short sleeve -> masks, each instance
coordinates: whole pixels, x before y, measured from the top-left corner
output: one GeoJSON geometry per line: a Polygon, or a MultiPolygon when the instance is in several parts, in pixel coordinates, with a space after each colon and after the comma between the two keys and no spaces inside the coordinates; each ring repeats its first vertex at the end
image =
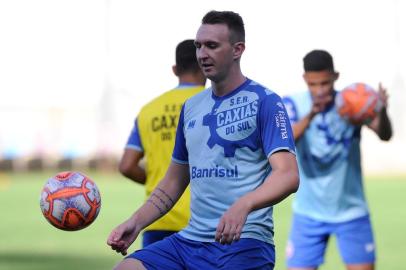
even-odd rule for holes
{"type": "Polygon", "coordinates": [[[175,144],[172,156],[172,160],[177,163],[184,164],[188,164],[188,152],[187,150],[185,137],[184,130],[184,106],[183,104],[182,109],[179,118],[176,134],[175,144]]]}
{"type": "Polygon", "coordinates": [[[290,121],[291,123],[295,123],[299,120],[298,117],[298,113],[297,108],[292,98],[290,97],[283,97],[282,101],[283,101],[285,107],[290,121]]]}
{"type": "Polygon", "coordinates": [[[282,150],[291,152],[295,154],[295,147],[293,134],[286,110],[280,97],[275,94],[270,94],[261,102],[259,114],[259,119],[260,133],[264,152],[268,157],[274,153],[282,150]]]}
{"type": "Polygon", "coordinates": [[[125,148],[129,149],[133,149],[139,151],[139,152],[143,152],[144,151],[140,137],[138,125],[138,119],[136,119],[132,130],[129,137],[125,148]]]}

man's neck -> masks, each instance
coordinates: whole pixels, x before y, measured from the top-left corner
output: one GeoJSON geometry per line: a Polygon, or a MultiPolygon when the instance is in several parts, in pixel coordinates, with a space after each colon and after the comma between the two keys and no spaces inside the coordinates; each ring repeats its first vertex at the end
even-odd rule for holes
{"type": "Polygon", "coordinates": [[[184,84],[205,85],[205,81],[204,77],[199,76],[192,74],[184,74],[180,76],[179,77],[179,85],[184,84]]]}
{"type": "Polygon", "coordinates": [[[229,77],[226,79],[219,82],[213,82],[212,80],[212,88],[215,95],[221,97],[227,95],[233,91],[241,85],[246,81],[246,77],[241,73],[240,73],[235,76],[231,77],[229,77]]]}

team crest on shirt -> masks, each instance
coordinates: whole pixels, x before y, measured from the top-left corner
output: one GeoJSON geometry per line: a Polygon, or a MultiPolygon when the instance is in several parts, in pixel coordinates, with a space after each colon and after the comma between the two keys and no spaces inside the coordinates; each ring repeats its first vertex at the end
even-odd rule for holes
{"type": "Polygon", "coordinates": [[[257,92],[252,91],[248,88],[226,99],[216,100],[211,112],[203,117],[203,125],[209,127],[210,131],[210,137],[207,144],[212,149],[216,144],[224,148],[224,153],[226,157],[234,157],[236,149],[244,147],[247,147],[253,151],[258,150],[257,136],[258,138],[257,123],[257,116],[259,109],[259,101],[260,97],[257,92]]]}

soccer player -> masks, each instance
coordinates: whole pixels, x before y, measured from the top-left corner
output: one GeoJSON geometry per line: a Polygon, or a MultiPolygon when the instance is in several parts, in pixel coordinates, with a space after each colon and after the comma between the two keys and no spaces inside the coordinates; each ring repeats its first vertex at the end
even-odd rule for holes
{"type": "MultiPolygon", "coordinates": [[[[132,180],[141,184],[145,184],[146,196],[149,197],[164,175],[166,170],[169,165],[175,142],[176,129],[180,111],[185,100],[195,94],[203,90],[206,82],[206,78],[202,72],[197,62],[196,55],[196,51],[193,39],[181,41],[177,46],[175,52],[176,64],[172,68],[174,73],[178,78],[179,83],[177,87],[164,93],[147,104],[142,108],[136,119],[135,124],[128,140],[124,153],[120,162],[119,169],[122,174],[132,180]],[[147,166],[145,171],[140,161],[145,155],[147,162],[147,166]]],[[[168,214],[147,227],[143,233],[143,240],[142,244],[144,247],[162,239],[178,231],[186,226],[190,216],[189,206],[190,198],[189,187],[168,214]]]]}
{"type": "Polygon", "coordinates": [[[196,35],[195,43],[198,62],[204,73],[211,81],[211,87],[188,99],[182,108],[176,136],[176,141],[171,163],[166,174],[147,202],[126,221],[114,229],[109,236],[107,242],[113,250],[125,254],[141,230],[166,213],[178,199],[190,181],[191,187],[191,217],[188,225],[185,229],[130,255],[117,265],[117,269],[273,269],[275,260],[273,232],[272,206],[297,190],[299,182],[293,135],[282,100],[277,94],[243,75],[240,66],[240,60],[245,48],[245,32],[242,18],[236,13],[229,11],[210,11],[204,17],[196,35]]]}
{"type": "MultiPolygon", "coordinates": [[[[323,263],[325,250],[329,237],[334,234],[337,238],[338,246],[343,260],[349,270],[370,270],[374,268],[375,254],[375,246],[368,209],[363,189],[360,155],[360,132],[362,127],[351,124],[339,116],[335,108],[334,99],[337,92],[334,87],[334,83],[339,78],[339,73],[335,71],[332,56],[325,50],[315,50],[308,53],[304,58],[304,78],[309,90],[283,99],[291,122],[296,144],[301,183],[293,203],[293,221],[287,249],[287,264],[289,269],[316,269],[323,263]]],[[[387,97],[386,90],[379,85],[379,95],[384,104],[383,108],[370,123],[365,125],[376,133],[380,139],[386,141],[390,139],[392,135],[391,123],[386,110],[387,104],[387,97]]]]}

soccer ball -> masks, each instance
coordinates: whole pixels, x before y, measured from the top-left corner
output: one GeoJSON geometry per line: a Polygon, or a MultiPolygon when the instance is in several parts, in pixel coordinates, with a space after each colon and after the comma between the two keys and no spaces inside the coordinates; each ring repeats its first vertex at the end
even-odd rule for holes
{"type": "Polygon", "coordinates": [[[346,87],[336,95],[335,102],[338,113],[344,118],[350,122],[357,125],[366,124],[373,120],[382,107],[383,106],[382,102],[379,97],[377,92],[370,86],[364,83],[355,83],[346,87]]]}
{"type": "Polygon", "coordinates": [[[95,220],[99,213],[101,205],[101,197],[98,189],[96,185],[93,181],[83,174],[78,172],[62,172],[48,179],[42,190],[40,198],[40,206],[43,214],[47,221],[57,228],[63,230],[70,231],[74,231],[82,229],[88,226],[95,220]]]}

